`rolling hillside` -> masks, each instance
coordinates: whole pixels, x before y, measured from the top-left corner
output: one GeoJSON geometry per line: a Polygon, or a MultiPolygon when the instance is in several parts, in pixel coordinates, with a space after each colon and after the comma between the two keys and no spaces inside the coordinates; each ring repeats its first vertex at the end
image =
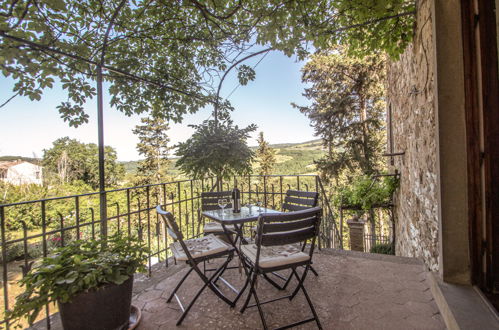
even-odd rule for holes
{"type": "MultiPolygon", "coordinates": [[[[311,174],[315,173],[315,168],[313,161],[321,158],[324,153],[321,140],[313,140],[301,143],[292,143],[271,145],[276,151],[276,160],[277,162],[274,171],[275,174],[311,174]]],[[[138,163],[137,161],[130,161],[126,162],[122,162],[125,168],[126,172],[132,174],[136,172],[138,163]]],[[[170,173],[175,176],[180,175],[179,171],[175,167],[175,161],[173,158],[171,165],[170,173]]],[[[258,172],[258,164],[255,164],[254,171],[258,172]]],[[[256,150],[257,146],[251,148],[256,150]]]]}

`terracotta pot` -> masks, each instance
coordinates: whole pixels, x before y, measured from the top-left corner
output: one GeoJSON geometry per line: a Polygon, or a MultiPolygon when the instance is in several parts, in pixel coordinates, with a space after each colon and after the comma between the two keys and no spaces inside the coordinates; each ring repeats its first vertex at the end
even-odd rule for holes
{"type": "Polygon", "coordinates": [[[127,329],[130,317],[133,280],[133,275],[129,279],[120,285],[109,284],[87,292],[76,295],[70,302],[58,304],[63,327],[66,330],[116,330],[127,329]]]}

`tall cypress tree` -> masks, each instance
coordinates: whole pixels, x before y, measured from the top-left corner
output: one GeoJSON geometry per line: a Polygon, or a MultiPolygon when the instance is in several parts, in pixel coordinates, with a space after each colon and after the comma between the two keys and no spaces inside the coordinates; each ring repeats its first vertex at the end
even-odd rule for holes
{"type": "Polygon", "coordinates": [[[257,150],[256,155],[259,161],[260,168],[259,173],[261,175],[271,175],[276,162],[276,158],[275,155],[276,153],[274,149],[270,147],[269,142],[265,141],[263,132],[260,132],[257,140],[259,145],[257,150]]]}
{"type": "Polygon", "coordinates": [[[137,171],[138,184],[148,184],[164,182],[167,177],[169,163],[168,156],[170,148],[168,144],[170,140],[167,134],[169,127],[167,123],[164,119],[156,117],[146,117],[141,119],[142,125],[137,125],[133,131],[139,138],[139,142],[136,147],[139,154],[145,157],[139,164],[137,171]]]}

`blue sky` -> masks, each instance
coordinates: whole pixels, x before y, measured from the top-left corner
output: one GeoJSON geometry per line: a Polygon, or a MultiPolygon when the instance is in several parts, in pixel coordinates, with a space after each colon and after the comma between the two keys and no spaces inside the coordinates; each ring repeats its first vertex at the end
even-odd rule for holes
{"type": "MultiPolygon", "coordinates": [[[[314,139],[313,130],[310,126],[308,118],[292,107],[291,102],[303,105],[309,102],[301,95],[305,86],[301,81],[300,69],[304,64],[277,52],[273,52],[268,54],[256,68],[256,80],[245,86],[241,86],[231,95],[230,100],[236,109],[231,116],[238,126],[246,126],[252,123],[257,124],[258,130],[249,141],[249,145],[256,145],[255,139],[258,132],[263,131],[267,140],[272,143],[301,142],[314,139]]],[[[54,89],[45,91],[41,101],[31,101],[27,98],[17,97],[7,105],[0,109],[0,155],[33,156],[41,157],[44,149],[48,149],[58,137],[68,136],[86,143],[97,143],[97,121],[95,99],[86,104],[85,108],[90,117],[89,123],[76,128],[71,128],[60,118],[56,106],[67,97],[56,85],[54,89]]],[[[119,160],[135,160],[140,158],[135,147],[138,140],[131,130],[141,121],[139,116],[128,117],[105,104],[110,99],[105,97],[104,102],[105,106],[104,115],[105,144],[114,147],[117,151],[119,160]]],[[[192,129],[186,126],[190,124],[198,124],[210,116],[212,108],[206,108],[195,114],[186,116],[182,124],[172,124],[169,133],[173,144],[187,139],[192,133],[192,129]]],[[[12,95],[13,80],[0,77],[0,104],[12,95]]],[[[234,75],[231,75],[224,84],[221,96],[225,97],[238,85],[234,75]]],[[[256,58],[248,65],[254,65],[260,58],[256,58]]]]}

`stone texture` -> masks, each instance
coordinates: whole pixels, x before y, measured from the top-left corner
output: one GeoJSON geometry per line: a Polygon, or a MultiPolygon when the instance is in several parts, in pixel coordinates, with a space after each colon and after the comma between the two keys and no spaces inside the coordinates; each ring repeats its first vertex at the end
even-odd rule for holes
{"type": "MultiPolygon", "coordinates": [[[[324,329],[445,329],[424,276],[424,266],[420,263],[415,263],[408,259],[387,256],[381,259],[363,253],[323,250],[315,255],[314,267],[320,273],[319,278],[309,274],[305,284],[318,313],[324,329]]],[[[253,308],[249,309],[243,314],[238,313],[243,300],[238,301],[237,309],[232,309],[222,302],[210,291],[206,289],[178,329],[258,329],[262,328],[257,310],[253,308]]],[[[156,292],[160,287],[166,291],[158,298],[147,291],[147,302],[142,309],[144,318],[137,329],[175,329],[175,323],[181,312],[176,302],[166,303],[166,298],[176,284],[187,270],[179,268],[179,271],[152,284],[156,292]]],[[[303,294],[299,293],[293,301],[284,300],[262,306],[269,326],[275,328],[308,317],[310,314],[303,294]]],[[[178,294],[185,304],[192,298],[202,284],[197,276],[190,276],[178,294]]],[[[257,287],[260,299],[265,300],[290,293],[293,286],[284,292],[280,292],[262,280],[257,287]]],[[[244,278],[237,270],[230,270],[223,277],[239,289],[242,285],[244,278]]],[[[138,293],[134,298],[134,303],[144,300],[144,293],[138,293]]],[[[311,329],[316,328],[311,322],[296,329],[311,329]]],[[[233,293],[221,285],[223,292],[232,297],[233,293]]]]}
{"type": "MultiPolygon", "coordinates": [[[[392,256],[382,256],[351,251],[323,250],[314,255],[314,267],[319,273],[318,278],[310,273],[305,282],[305,286],[313,302],[324,329],[445,329],[444,324],[429,289],[423,264],[415,259],[392,256]]],[[[187,316],[181,326],[176,327],[175,323],[182,313],[175,300],[167,304],[166,298],[187,270],[185,265],[171,265],[167,268],[159,267],[152,272],[152,277],[148,278],[137,276],[134,286],[133,304],[142,310],[142,318],[137,330],[176,329],[261,329],[262,325],[256,308],[250,308],[243,314],[238,313],[243,301],[239,301],[235,309],[229,307],[208,290],[204,291],[187,316]]],[[[304,295],[300,292],[292,302],[287,299],[262,306],[269,327],[274,328],[309,317],[310,313],[304,295]]],[[[185,282],[178,293],[182,301],[187,304],[204,283],[193,273],[185,282]]],[[[260,300],[266,300],[289,294],[296,284],[296,280],[291,281],[289,288],[283,292],[277,290],[262,279],[257,288],[260,300]]],[[[236,268],[224,273],[224,278],[237,288],[241,288],[245,278],[236,268]]],[[[57,313],[53,318],[52,329],[62,330],[57,313]]],[[[234,293],[221,283],[220,289],[230,297],[234,297],[234,293]]],[[[293,329],[316,329],[315,324],[309,323],[293,329]]],[[[41,322],[35,329],[44,329],[45,322],[41,322]]],[[[237,265],[237,260],[233,260],[231,266],[237,265]]]]}
{"type": "Polygon", "coordinates": [[[428,268],[434,271],[438,270],[438,220],[436,118],[434,103],[434,77],[431,2],[427,0],[419,1],[416,25],[413,44],[403,53],[398,61],[390,63],[388,69],[388,106],[391,107],[392,119],[393,151],[398,153],[404,151],[406,155],[394,157],[394,164],[393,168],[399,171],[401,175],[400,187],[394,197],[395,204],[396,254],[402,256],[417,257],[424,261],[428,268]]]}
{"type": "Polygon", "coordinates": [[[353,218],[349,220],[348,219],[347,224],[349,228],[350,240],[350,250],[363,252],[364,250],[364,222],[358,221],[358,218],[353,218]]]}

